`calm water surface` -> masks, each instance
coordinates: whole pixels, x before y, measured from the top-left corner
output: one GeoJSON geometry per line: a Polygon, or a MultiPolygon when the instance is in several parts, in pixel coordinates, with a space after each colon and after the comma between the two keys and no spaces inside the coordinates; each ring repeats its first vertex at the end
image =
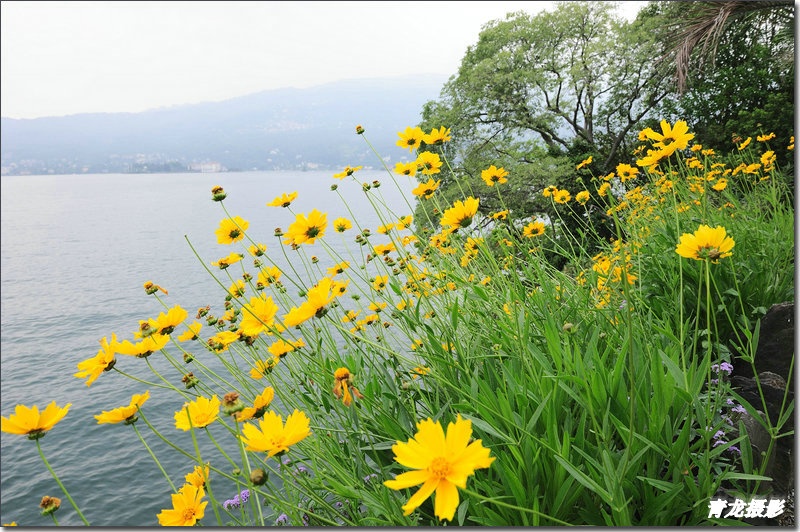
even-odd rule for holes
{"type": "MultiPolygon", "coordinates": [[[[131,339],[140,321],[164,310],[141,287],[149,279],[170,291],[164,302],[186,308],[191,323],[197,308],[207,305],[220,309],[225,292],[212,281],[186,241],[187,236],[207,264],[240,249],[217,244],[214,231],[225,216],[219,204],[210,201],[212,185],[222,185],[228,194],[225,204],[230,213],[250,221],[249,235],[273,251],[279,248],[273,233],[276,226],[286,229],[294,217],[285,209],[264,206],[281,193],[299,191],[292,210],[305,213],[315,208],[328,213],[328,222],[339,216],[353,217],[374,230],[379,222],[357,182],[332,180],[332,172],[246,172],[219,174],[76,175],[66,176],[13,176],[0,179],[1,256],[0,401],[3,417],[12,413],[16,404],[44,406],[55,399],[59,406],[72,403],[68,416],[40,441],[46,456],[92,526],[157,526],[156,513],[170,505],[170,488],[130,426],[97,424],[94,415],[129,403],[132,394],[145,392],[144,386],[112,372],[104,374],[87,389],[84,379],[73,378],[77,363],[98,353],[100,338],[116,333],[120,339],[131,339]],[[329,187],[337,182],[353,214],[329,187]]],[[[53,521],[40,515],[38,505],[43,495],[62,497],[62,509],[56,514],[61,525],[83,525],[40,460],[35,443],[20,435],[0,434],[0,520],[26,526],[47,526],[53,521]]],[[[191,449],[189,435],[175,429],[172,415],[181,405],[174,393],[150,390],[151,398],[144,407],[149,419],[174,442],[191,449]]],[[[411,214],[410,191],[414,184],[401,175],[396,188],[385,173],[363,171],[356,175],[363,181],[382,180],[379,192],[398,215],[411,214]]],[[[188,459],[171,450],[140,422],[140,432],[177,484],[192,467],[188,459]]],[[[347,244],[329,229],[326,241],[342,253],[347,244]]],[[[121,369],[130,369],[135,359],[117,356],[121,369]]],[[[321,261],[332,260],[316,245],[321,261]]],[[[232,497],[234,492],[216,495],[221,500],[232,497]]],[[[210,455],[213,448],[200,449],[210,455]]]]}

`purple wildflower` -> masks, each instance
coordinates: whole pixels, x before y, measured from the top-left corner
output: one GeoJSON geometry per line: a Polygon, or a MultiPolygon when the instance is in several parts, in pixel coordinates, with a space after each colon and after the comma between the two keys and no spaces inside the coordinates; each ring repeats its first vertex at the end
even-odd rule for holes
{"type": "Polygon", "coordinates": [[[725,437],[725,431],[723,430],[719,430],[714,434],[713,438],[717,440],[719,440],[725,437]]]}
{"type": "Polygon", "coordinates": [[[240,494],[241,501],[242,503],[246,503],[249,499],[250,493],[249,489],[243,489],[240,494]]]}
{"type": "Polygon", "coordinates": [[[364,483],[368,484],[370,483],[372,479],[378,478],[378,475],[374,473],[373,473],[364,477],[363,482],[364,480],[364,483]]]}
{"type": "Polygon", "coordinates": [[[288,515],[284,513],[283,513],[278,516],[278,517],[275,522],[276,526],[285,526],[290,524],[290,521],[288,515]]]}
{"type": "Polygon", "coordinates": [[[746,413],[746,409],[741,405],[738,405],[731,409],[732,412],[736,412],[742,414],[746,413]]]}

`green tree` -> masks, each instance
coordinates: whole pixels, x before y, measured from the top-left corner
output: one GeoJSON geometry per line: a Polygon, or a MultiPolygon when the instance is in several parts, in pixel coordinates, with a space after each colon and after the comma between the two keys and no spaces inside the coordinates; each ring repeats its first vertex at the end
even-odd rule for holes
{"type": "Polygon", "coordinates": [[[774,143],[780,164],[792,164],[791,154],[784,149],[794,132],[794,13],[793,4],[781,1],[749,2],[727,2],[697,2],[684,6],[666,1],[657,16],[664,22],[661,26],[667,46],[664,55],[665,63],[673,65],[680,97],[665,101],[665,114],[677,116],[687,120],[697,136],[697,141],[722,153],[735,149],[731,136],[743,138],[773,132],[777,135],[774,143]]]}
{"type": "MultiPolygon", "coordinates": [[[[640,122],[651,114],[668,92],[668,71],[654,66],[661,45],[655,41],[651,20],[643,17],[631,23],[616,16],[614,4],[605,2],[560,2],[553,11],[531,15],[521,12],[507,14],[506,19],[489,22],[483,27],[477,43],[468,48],[457,74],[444,85],[439,99],[425,104],[421,126],[425,131],[444,125],[452,128],[453,141],[444,147],[455,171],[441,173],[443,199],[449,200],[464,191],[480,198],[483,213],[509,209],[514,220],[532,217],[557,220],[551,201],[541,193],[549,184],[568,189],[573,194],[588,188],[589,171],[576,172],[576,165],[591,155],[593,162],[588,168],[595,175],[611,173],[619,162],[628,163],[640,122]],[[493,164],[509,171],[509,182],[502,187],[502,202],[494,189],[484,186],[479,173],[493,164]]],[[[572,231],[587,225],[586,211],[582,208],[559,211],[565,228],[572,231]]],[[[603,204],[588,203],[588,217],[599,223],[601,236],[612,235],[603,204]]],[[[436,219],[429,203],[420,202],[417,220],[436,219]]]]}

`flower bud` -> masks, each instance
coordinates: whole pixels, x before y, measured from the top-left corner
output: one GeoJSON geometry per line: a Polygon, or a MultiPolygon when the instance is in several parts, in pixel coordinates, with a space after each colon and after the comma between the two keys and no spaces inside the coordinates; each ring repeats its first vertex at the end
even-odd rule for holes
{"type": "Polygon", "coordinates": [[[212,189],[212,200],[216,202],[222,201],[226,198],[226,194],[222,187],[220,186],[214,186],[212,189]]]}
{"type": "Polygon", "coordinates": [[[54,497],[44,496],[41,501],[39,506],[42,508],[42,515],[49,515],[53,513],[59,509],[61,505],[61,499],[54,497]]]}
{"type": "Polygon", "coordinates": [[[276,227],[274,231],[274,236],[278,237],[283,236],[284,233],[280,227],[276,227]]]}
{"type": "Polygon", "coordinates": [[[240,401],[238,392],[231,392],[226,394],[223,398],[222,407],[222,411],[227,415],[231,415],[237,412],[241,411],[245,408],[244,404],[240,401]]]}
{"type": "Polygon", "coordinates": [[[190,389],[194,387],[199,383],[199,379],[197,378],[191,372],[183,376],[182,381],[184,384],[186,389],[190,389]]]}
{"type": "Polygon", "coordinates": [[[259,486],[264,484],[267,480],[268,476],[266,472],[260,468],[258,468],[251,471],[250,476],[250,480],[253,485],[259,486]]]}
{"type": "Polygon", "coordinates": [[[574,333],[576,330],[577,326],[572,323],[568,322],[563,325],[562,330],[568,333],[574,333]]]}
{"type": "Polygon", "coordinates": [[[365,130],[361,125],[357,125],[356,128],[356,133],[359,135],[363,134],[365,131],[365,130]]]}
{"type": "Polygon", "coordinates": [[[331,191],[336,191],[338,188],[338,184],[332,184],[330,188],[331,191]]]}
{"type": "Polygon", "coordinates": [[[184,353],[183,358],[184,362],[188,364],[194,360],[194,357],[189,353],[184,353]]]}
{"type": "Polygon", "coordinates": [[[210,306],[205,306],[207,307],[199,308],[198,311],[196,318],[199,319],[202,317],[206,316],[210,310],[210,306]]]}

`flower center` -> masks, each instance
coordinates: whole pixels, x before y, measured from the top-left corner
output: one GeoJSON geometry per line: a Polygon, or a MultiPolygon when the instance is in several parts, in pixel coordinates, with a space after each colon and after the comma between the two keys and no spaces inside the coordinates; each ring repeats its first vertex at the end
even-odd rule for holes
{"type": "Polygon", "coordinates": [[[182,513],[182,517],[184,522],[188,522],[192,521],[195,517],[195,510],[192,508],[185,508],[182,513]]]}
{"type": "Polygon", "coordinates": [[[235,229],[230,231],[229,236],[231,239],[235,239],[240,236],[241,232],[237,229],[235,229]]]}
{"type": "Polygon", "coordinates": [[[306,232],[306,236],[310,238],[314,238],[318,236],[320,232],[320,228],[316,227],[313,226],[308,228],[306,232]]]}
{"type": "Polygon", "coordinates": [[[428,469],[432,475],[438,479],[442,479],[448,476],[450,472],[450,465],[446,458],[442,457],[436,457],[431,463],[428,469]]]}

